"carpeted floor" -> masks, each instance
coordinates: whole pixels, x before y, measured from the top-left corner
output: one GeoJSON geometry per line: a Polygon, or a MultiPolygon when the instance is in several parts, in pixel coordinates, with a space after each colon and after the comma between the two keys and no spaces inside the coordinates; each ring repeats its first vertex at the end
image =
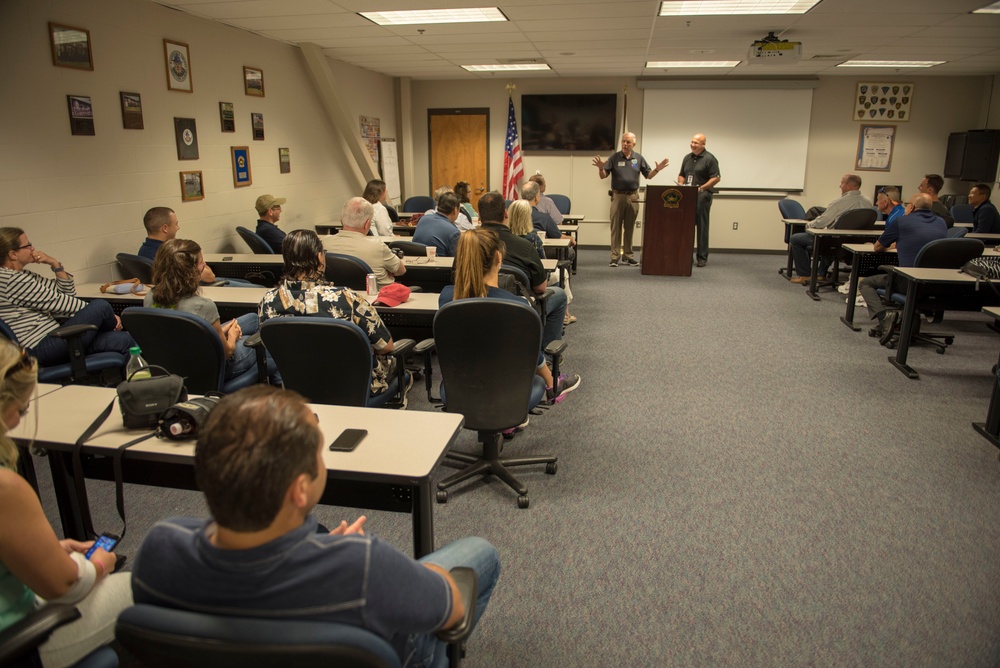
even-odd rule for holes
{"type": "MultiPolygon", "coordinates": [[[[919,346],[909,354],[922,379],[910,381],[885,361],[890,351],[839,323],[844,296],[828,291],[817,304],[776,274],[784,256],[717,253],[690,278],[645,277],[635,268],[608,268],[606,251],[581,251],[572,308],[580,321],[568,328],[566,368],[583,376],[582,387],[506,445],[510,452],[558,454],[559,473],[548,477],[540,466],[521,475],[530,488],[531,508],[519,511],[512,492],[494,480],[459,487],[435,512],[437,544],[475,533],[493,542],[501,552],[504,571],[489,610],[469,645],[468,666],[1000,666],[1000,466],[996,451],[969,426],[985,417],[1000,340],[980,313],[955,313],[933,329],[951,329],[957,340],[944,356],[919,346]]],[[[206,513],[198,494],[129,486],[129,533],[121,549],[131,553],[152,522],[165,516],[206,513]]],[[[407,516],[370,512],[367,528],[408,552],[412,546],[407,516]]],[[[119,527],[111,485],[90,483],[97,526],[113,530],[119,527]]],[[[329,526],[360,511],[320,507],[318,518],[329,526]]],[[[430,410],[417,385],[411,396],[411,410],[430,410]]],[[[473,448],[474,436],[466,433],[459,443],[473,448]]]]}

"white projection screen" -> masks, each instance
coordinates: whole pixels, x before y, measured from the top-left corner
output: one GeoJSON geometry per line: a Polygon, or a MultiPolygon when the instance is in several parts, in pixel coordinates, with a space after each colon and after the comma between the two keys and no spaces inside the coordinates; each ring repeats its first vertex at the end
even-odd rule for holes
{"type": "Polygon", "coordinates": [[[722,178],[718,188],[726,190],[767,191],[798,191],[804,188],[813,89],[646,89],[644,93],[643,126],[639,138],[640,152],[651,167],[665,156],[671,160],[663,175],[675,182],[683,158],[690,150],[689,145],[692,134],[701,133],[707,136],[706,149],[718,158],[722,178]]]}

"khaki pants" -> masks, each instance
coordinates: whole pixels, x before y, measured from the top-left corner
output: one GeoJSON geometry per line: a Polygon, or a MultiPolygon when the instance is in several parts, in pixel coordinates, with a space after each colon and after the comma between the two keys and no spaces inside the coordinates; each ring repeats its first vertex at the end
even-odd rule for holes
{"type": "Polygon", "coordinates": [[[620,255],[626,259],[632,259],[633,255],[632,242],[638,210],[638,198],[637,194],[630,195],[617,193],[613,193],[611,197],[610,213],[611,227],[611,261],[617,262],[620,255]]]}

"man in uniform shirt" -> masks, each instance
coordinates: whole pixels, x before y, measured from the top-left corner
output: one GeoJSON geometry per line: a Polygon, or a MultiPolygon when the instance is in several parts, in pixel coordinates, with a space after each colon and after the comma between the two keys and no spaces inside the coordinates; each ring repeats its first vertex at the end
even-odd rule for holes
{"type": "Polygon", "coordinates": [[[996,234],[1000,233],[1000,213],[990,200],[991,192],[990,186],[984,183],[977,183],[970,191],[968,197],[968,203],[974,207],[973,215],[974,233],[996,234]]]}
{"type": "Polygon", "coordinates": [[[632,241],[638,209],[639,174],[650,180],[669,164],[669,159],[664,159],[651,169],[642,156],[633,150],[636,143],[635,133],[625,132],[621,139],[622,150],[614,154],[606,161],[599,156],[594,157],[592,163],[599,171],[600,178],[604,179],[611,175],[611,205],[610,209],[611,231],[611,267],[617,267],[621,256],[626,266],[636,266],[640,263],[633,258],[632,241]]]}
{"type": "Polygon", "coordinates": [[[706,267],[709,251],[709,234],[710,212],[713,196],[712,187],[722,179],[716,157],[705,150],[706,138],[705,134],[695,134],[690,141],[691,152],[683,160],[677,180],[678,184],[698,186],[698,195],[696,209],[696,258],[698,267],[706,267]]]}

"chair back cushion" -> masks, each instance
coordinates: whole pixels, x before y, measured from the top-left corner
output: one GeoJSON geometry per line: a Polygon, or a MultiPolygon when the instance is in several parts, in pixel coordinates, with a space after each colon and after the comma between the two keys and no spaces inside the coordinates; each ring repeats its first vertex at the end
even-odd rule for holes
{"type": "Polygon", "coordinates": [[[434,199],[429,196],[415,196],[407,199],[404,203],[402,209],[403,213],[423,213],[431,209],[435,208],[436,204],[434,199]]]}
{"type": "Polygon", "coordinates": [[[359,291],[365,292],[367,288],[367,275],[373,272],[370,266],[358,257],[336,253],[326,253],[326,262],[325,279],[337,286],[346,287],[359,291]]]}
{"type": "Polygon", "coordinates": [[[285,387],[301,394],[310,402],[333,405],[365,407],[370,393],[373,356],[370,342],[362,329],[353,322],[322,316],[295,316],[269,319],[262,323],[260,331],[265,345],[276,363],[285,387]]]}
{"type": "Polygon", "coordinates": [[[561,214],[566,215],[571,213],[571,201],[569,197],[561,194],[552,194],[548,196],[553,202],[557,209],[561,214]]]}
{"type": "Polygon", "coordinates": [[[973,215],[974,208],[971,205],[967,204],[956,204],[950,208],[951,215],[955,222],[971,223],[974,222],[973,215]]]}
{"type": "Polygon", "coordinates": [[[796,200],[787,198],[778,201],[779,212],[784,219],[805,219],[805,211],[801,204],[796,200]]]}
{"type": "Polygon", "coordinates": [[[387,244],[390,248],[402,250],[405,256],[427,256],[427,246],[423,244],[417,243],[410,241],[392,241],[387,244]]]}
{"type": "Polygon", "coordinates": [[[253,253],[258,254],[271,254],[280,253],[281,249],[276,250],[271,248],[267,241],[253,231],[241,226],[237,226],[236,231],[247,244],[253,253]]]}
{"type": "Polygon", "coordinates": [[[123,272],[126,278],[137,278],[144,284],[148,285],[152,283],[152,261],[140,256],[123,253],[116,254],[116,259],[123,268],[123,272]]]}
{"type": "Polygon", "coordinates": [[[526,418],[541,343],[542,325],[538,314],[525,304],[499,299],[462,299],[447,304],[437,311],[433,324],[434,339],[447,398],[446,411],[463,415],[467,430],[496,431],[519,425],[526,418]]]}
{"type": "Polygon", "coordinates": [[[972,238],[946,238],[930,241],[918,252],[915,262],[915,267],[960,269],[966,262],[982,255],[985,246],[981,240],[972,238]]]}
{"type": "Polygon", "coordinates": [[[867,230],[874,229],[878,214],[876,210],[869,208],[861,208],[848,211],[841,215],[835,222],[833,227],[837,229],[856,230],[867,230]]]}

